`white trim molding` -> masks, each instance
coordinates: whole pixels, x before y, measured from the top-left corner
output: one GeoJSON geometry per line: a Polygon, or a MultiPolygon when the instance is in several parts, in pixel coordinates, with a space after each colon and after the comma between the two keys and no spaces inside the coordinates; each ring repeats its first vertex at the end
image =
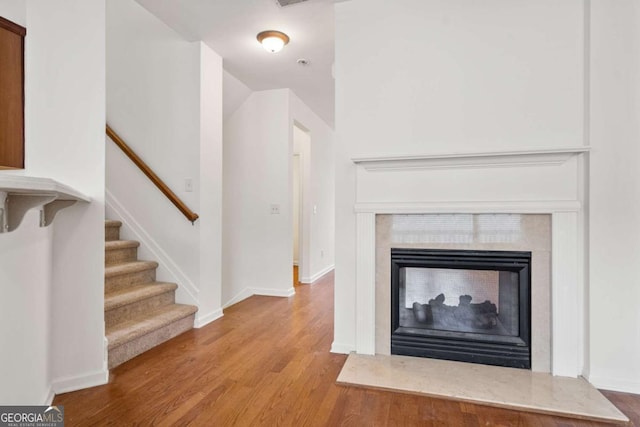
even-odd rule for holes
{"type": "Polygon", "coordinates": [[[265,296],[282,297],[287,298],[293,296],[295,293],[295,289],[292,287],[288,289],[284,290],[280,289],[258,288],[247,287],[233,297],[227,302],[223,306],[223,310],[242,301],[254,295],[265,296]]]}
{"type": "Polygon", "coordinates": [[[55,399],[55,394],[52,387],[49,387],[49,388],[47,391],[44,399],[42,405],[46,405],[48,406],[52,404],[54,397],[55,399]]]}
{"type": "Polygon", "coordinates": [[[526,166],[561,165],[573,156],[590,151],[589,147],[584,146],[572,148],[539,149],[516,151],[475,152],[410,156],[370,157],[360,157],[351,159],[355,164],[363,166],[368,171],[386,171],[399,170],[469,168],[486,167],[526,166]]]}
{"type": "Polygon", "coordinates": [[[52,387],[55,394],[59,394],[97,386],[107,384],[109,377],[109,370],[102,370],[88,373],[81,375],[70,377],[63,377],[53,381],[52,387]]]}
{"type": "Polygon", "coordinates": [[[375,238],[375,213],[357,213],[356,218],[356,249],[357,253],[356,266],[356,319],[358,327],[356,329],[356,347],[359,354],[375,355],[375,251],[376,247],[375,238]]]}
{"type": "Polygon", "coordinates": [[[627,393],[638,394],[640,395],[640,383],[631,381],[624,379],[607,378],[592,376],[588,376],[586,379],[598,389],[606,390],[610,390],[627,393]]]}
{"type": "MultiPolygon", "coordinates": [[[[213,311],[207,314],[196,315],[196,318],[194,322],[194,328],[200,328],[207,325],[220,318],[223,317],[223,309],[221,308],[213,311]]],[[[201,312],[198,310],[198,314],[201,312]]]]}
{"type": "Polygon", "coordinates": [[[310,277],[303,277],[299,279],[300,283],[305,284],[311,284],[318,280],[322,277],[330,272],[335,268],[333,264],[324,268],[310,277]]]}
{"type": "Polygon", "coordinates": [[[295,295],[295,289],[292,287],[284,290],[282,289],[257,288],[250,288],[252,292],[252,295],[269,296],[279,297],[283,297],[287,298],[295,295]]]}
{"type": "Polygon", "coordinates": [[[223,310],[244,300],[252,296],[253,294],[250,288],[244,288],[243,290],[230,299],[230,300],[223,304],[223,310]]]}
{"type": "Polygon", "coordinates": [[[330,352],[332,353],[339,354],[350,354],[351,352],[355,352],[356,350],[353,346],[345,344],[333,342],[331,346],[330,352]]]}
{"type": "Polygon", "coordinates": [[[400,203],[388,202],[366,202],[356,203],[354,210],[358,213],[397,214],[464,213],[499,213],[542,214],[554,212],[575,212],[580,210],[582,204],[576,200],[550,200],[528,201],[486,201],[462,202],[454,201],[442,202],[438,201],[430,202],[404,202],[400,203]]]}
{"type": "Polygon", "coordinates": [[[552,304],[552,341],[551,345],[552,353],[552,371],[554,375],[577,377],[581,372],[579,365],[579,337],[582,333],[579,305],[580,294],[578,290],[579,264],[578,259],[580,251],[578,245],[578,212],[552,212],[552,304]]]}

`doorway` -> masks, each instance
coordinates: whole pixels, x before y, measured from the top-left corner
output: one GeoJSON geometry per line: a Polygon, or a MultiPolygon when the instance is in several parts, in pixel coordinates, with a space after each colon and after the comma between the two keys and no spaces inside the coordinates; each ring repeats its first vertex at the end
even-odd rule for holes
{"type": "Polygon", "coordinates": [[[300,242],[300,234],[301,197],[300,153],[294,153],[292,166],[293,172],[293,217],[292,215],[293,223],[293,283],[294,287],[299,285],[300,242]]]}
{"type": "Polygon", "coordinates": [[[310,199],[308,195],[309,187],[310,144],[311,138],[307,129],[296,121],[293,127],[293,151],[291,167],[292,173],[292,204],[293,210],[292,214],[293,282],[294,286],[308,282],[310,268],[309,261],[310,211],[310,199]]]}

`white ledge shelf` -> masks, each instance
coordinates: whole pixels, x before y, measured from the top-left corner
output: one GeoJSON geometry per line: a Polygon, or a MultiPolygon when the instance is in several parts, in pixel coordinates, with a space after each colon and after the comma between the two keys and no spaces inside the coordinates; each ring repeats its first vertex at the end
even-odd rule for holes
{"type": "Polygon", "coordinates": [[[32,177],[7,175],[0,177],[0,233],[11,232],[18,228],[27,212],[34,208],[41,209],[40,226],[45,227],[51,224],[59,211],[74,204],[79,201],[84,202],[91,202],[90,198],[70,187],[51,179],[32,177]]]}
{"type": "Polygon", "coordinates": [[[388,157],[367,157],[351,158],[355,164],[363,167],[368,171],[381,171],[427,169],[486,167],[527,166],[550,165],[561,165],[572,157],[589,151],[591,147],[583,146],[572,148],[542,149],[519,151],[504,151],[473,153],[462,153],[388,157]]]}

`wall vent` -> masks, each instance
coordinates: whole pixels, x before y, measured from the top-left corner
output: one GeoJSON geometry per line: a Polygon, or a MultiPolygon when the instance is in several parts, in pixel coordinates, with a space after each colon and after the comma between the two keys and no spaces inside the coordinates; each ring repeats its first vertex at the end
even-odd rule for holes
{"type": "Polygon", "coordinates": [[[276,0],[276,2],[280,7],[284,7],[299,3],[305,2],[310,0],[276,0]]]}

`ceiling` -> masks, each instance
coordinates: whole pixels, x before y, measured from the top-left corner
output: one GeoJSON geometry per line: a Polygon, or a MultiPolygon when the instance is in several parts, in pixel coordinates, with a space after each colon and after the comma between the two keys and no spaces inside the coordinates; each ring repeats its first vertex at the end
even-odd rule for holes
{"type": "Polygon", "coordinates": [[[188,40],[193,41],[202,40],[223,58],[224,68],[254,91],[283,88],[290,88],[320,117],[330,126],[334,127],[334,82],[331,71],[334,58],[334,29],[333,0],[310,0],[281,8],[275,0],[135,0],[188,40]],[[265,51],[256,40],[256,34],[264,30],[279,30],[289,35],[291,41],[281,52],[274,54],[265,51]],[[308,59],[309,65],[301,66],[296,61],[301,58],[308,59]]]}

